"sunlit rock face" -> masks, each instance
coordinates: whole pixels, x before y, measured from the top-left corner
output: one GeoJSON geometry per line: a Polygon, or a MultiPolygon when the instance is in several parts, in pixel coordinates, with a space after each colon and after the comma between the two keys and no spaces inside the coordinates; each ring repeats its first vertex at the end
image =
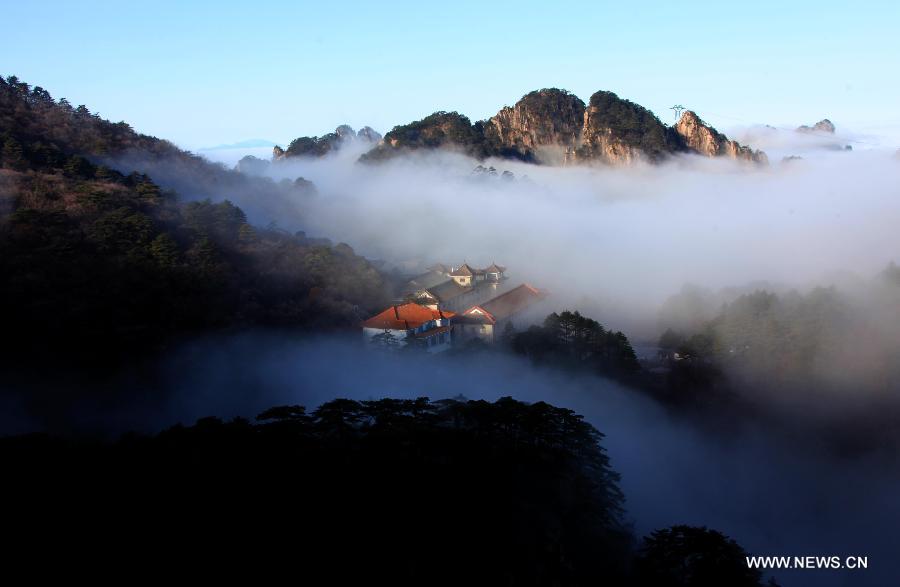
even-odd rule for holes
{"type": "Polygon", "coordinates": [[[637,104],[619,97],[614,93],[606,91],[599,91],[592,95],[584,115],[581,146],[577,151],[578,160],[584,162],[600,162],[613,165],[630,163],[640,160],[656,162],[680,150],[681,146],[666,126],[650,111],[637,104]]]}
{"type": "Polygon", "coordinates": [[[594,94],[588,105],[569,92],[557,89],[543,89],[526,95],[512,107],[506,107],[490,120],[484,129],[488,143],[498,155],[514,156],[547,164],[591,163],[628,164],[638,160],[656,161],[680,149],[677,140],[673,141],[667,128],[649,111],[610,92],[601,91],[594,94]]]}
{"type": "Polygon", "coordinates": [[[585,136],[585,142],[577,152],[577,159],[583,162],[594,161],[612,165],[627,164],[646,158],[646,154],[640,149],[633,145],[628,144],[611,129],[607,128],[590,128],[590,113],[586,113],[585,127],[589,129],[585,136]]]}
{"type": "Polygon", "coordinates": [[[505,107],[489,120],[485,128],[486,139],[499,154],[551,164],[565,163],[566,153],[572,153],[580,145],[585,109],[585,103],[576,96],[564,90],[552,88],[534,91],[526,95],[512,107],[505,107]]]}
{"type": "Polygon", "coordinates": [[[598,91],[592,95],[588,104],[566,90],[550,88],[530,92],[512,106],[504,107],[490,119],[471,123],[467,117],[455,112],[437,112],[421,120],[396,127],[384,137],[382,144],[361,159],[370,161],[386,159],[402,151],[443,148],[462,152],[483,160],[488,157],[512,158],[548,165],[591,164],[626,165],[638,162],[658,163],[678,153],[692,153],[710,157],[724,157],[767,164],[766,155],[729,139],[704,122],[693,112],[686,111],[676,126],[670,127],[659,120],[650,110],[608,91],[598,91]]]}
{"type": "Polygon", "coordinates": [[[650,111],[611,92],[601,91],[594,94],[587,106],[576,96],[564,90],[544,89],[529,93],[513,106],[504,108],[485,125],[485,134],[488,144],[498,156],[510,156],[552,165],[579,163],[599,163],[613,165],[627,165],[637,161],[658,162],[673,154],[685,152],[711,157],[719,156],[762,163],[768,162],[765,154],[732,141],[702,121],[695,113],[688,110],[674,128],[667,127],[650,111]]]}
{"type": "Polygon", "coordinates": [[[691,152],[710,157],[722,156],[734,159],[743,160],[759,163],[768,163],[768,159],[763,151],[755,151],[750,147],[741,145],[735,141],[729,140],[726,136],[704,122],[692,111],[685,111],[674,128],[675,133],[681,138],[686,149],[691,152]]]}

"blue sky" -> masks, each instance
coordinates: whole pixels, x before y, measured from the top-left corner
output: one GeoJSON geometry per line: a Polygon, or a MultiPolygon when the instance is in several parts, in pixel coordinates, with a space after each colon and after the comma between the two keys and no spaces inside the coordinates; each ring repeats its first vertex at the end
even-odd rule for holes
{"type": "Polygon", "coordinates": [[[585,99],[602,88],[647,106],[668,122],[672,104],[682,103],[719,127],[758,123],[795,126],[829,116],[841,129],[895,132],[900,128],[900,3],[886,2],[626,2],[423,2],[191,2],[31,2],[0,0],[5,23],[0,38],[0,74],[11,74],[117,121],[126,120],[137,129],[191,149],[259,137],[283,142],[297,136],[326,133],[342,122],[357,127],[368,124],[382,132],[436,110],[458,110],[474,120],[488,117],[534,88],[563,87],[585,99]]]}

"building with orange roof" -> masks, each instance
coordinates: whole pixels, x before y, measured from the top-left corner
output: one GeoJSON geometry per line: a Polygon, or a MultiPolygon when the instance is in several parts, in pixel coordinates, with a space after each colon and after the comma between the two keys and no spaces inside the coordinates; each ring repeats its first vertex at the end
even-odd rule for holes
{"type": "Polygon", "coordinates": [[[488,267],[483,270],[486,278],[489,282],[499,282],[505,279],[505,275],[506,267],[500,266],[492,262],[492,264],[488,267]]]}
{"type": "Polygon", "coordinates": [[[453,320],[457,342],[462,342],[473,339],[480,339],[486,342],[494,342],[497,334],[510,323],[513,317],[520,314],[533,305],[546,297],[546,293],[527,284],[522,284],[481,304],[472,306],[458,315],[453,320]]]}
{"type": "Polygon", "coordinates": [[[447,269],[448,273],[435,272],[436,265],[427,273],[413,278],[407,285],[403,292],[404,298],[415,300],[430,307],[458,311],[487,300],[498,293],[506,279],[505,274],[506,268],[493,263],[487,269],[477,269],[466,263],[453,267],[439,266],[447,269]]]}
{"type": "Polygon", "coordinates": [[[455,316],[454,312],[430,308],[411,302],[392,306],[362,322],[361,326],[364,336],[371,344],[388,348],[398,348],[411,344],[420,345],[429,352],[438,352],[449,349],[452,342],[452,328],[451,319],[455,316]]]}

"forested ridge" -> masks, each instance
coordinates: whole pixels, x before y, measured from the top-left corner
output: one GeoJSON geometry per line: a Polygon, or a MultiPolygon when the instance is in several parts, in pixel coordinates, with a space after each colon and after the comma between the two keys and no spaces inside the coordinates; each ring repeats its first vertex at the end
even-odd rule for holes
{"type": "Polygon", "coordinates": [[[103,164],[104,157],[136,151],[147,157],[162,154],[198,171],[192,182],[205,185],[225,170],[181,151],[165,141],[137,134],[127,124],[107,122],[83,107],[74,108],[64,100],[54,101],[46,91],[9,78],[0,81],[0,301],[10,311],[2,344],[5,355],[55,352],[76,357],[153,347],[175,336],[208,329],[257,325],[293,326],[332,330],[351,326],[390,298],[381,274],[347,245],[334,246],[275,228],[252,227],[243,211],[229,201],[186,201],[139,171],[124,174],[103,164]]]}
{"type": "MultiPolygon", "coordinates": [[[[192,426],[176,426],[153,436],[127,435],[113,442],[34,435],[0,439],[0,454],[8,474],[7,496],[19,504],[6,529],[19,532],[17,552],[49,523],[56,531],[43,542],[42,557],[58,551],[65,557],[102,549],[104,556],[146,565],[160,532],[165,538],[168,555],[155,564],[183,564],[195,568],[227,558],[230,569],[257,569],[278,560],[309,577],[325,577],[333,584],[356,581],[402,584],[556,585],[563,586],[618,585],[669,587],[757,587],[761,575],[744,564],[744,550],[722,534],[704,528],[676,527],[659,531],[639,544],[630,529],[618,477],[601,443],[604,436],[575,412],[541,402],[530,404],[504,397],[494,402],[461,400],[331,400],[308,413],[303,406],[280,406],[262,412],[254,421],[204,418],[192,426]],[[80,529],[89,526],[98,538],[88,544],[77,540],[80,529]]],[[[35,555],[26,550],[17,563],[35,555]]]]}

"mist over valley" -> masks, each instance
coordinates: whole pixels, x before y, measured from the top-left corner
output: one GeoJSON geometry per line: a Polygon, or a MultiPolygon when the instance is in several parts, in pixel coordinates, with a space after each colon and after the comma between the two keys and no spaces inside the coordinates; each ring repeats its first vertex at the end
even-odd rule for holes
{"type": "MultiPolygon", "coordinates": [[[[341,48],[325,37],[299,38],[297,55],[274,88],[259,83],[267,66],[232,58],[244,79],[220,77],[196,67],[223,101],[202,103],[190,82],[177,100],[162,91],[154,110],[134,101],[135,120],[115,122],[78,102],[96,86],[24,65],[0,78],[0,304],[5,309],[0,349],[0,454],[16,537],[6,560],[28,563],[43,552],[82,556],[84,527],[102,530],[94,549],[137,569],[152,559],[171,567],[203,545],[237,568],[260,569],[277,561],[338,583],[679,586],[883,586],[899,577],[892,532],[900,522],[900,230],[900,154],[875,91],[868,97],[874,123],[852,87],[822,89],[803,111],[773,89],[755,106],[745,91],[723,92],[726,81],[694,94],[665,74],[654,91],[614,68],[587,81],[581,68],[559,66],[548,84],[570,74],[577,92],[536,84],[514,66],[470,69],[484,95],[474,99],[445,53],[432,78],[406,63],[417,56],[393,49],[382,81],[353,69],[327,91],[314,85],[352,63],[376,58],[356,46],[364,36],[374,48],[395,42],[350,25],[341,48]],[[288,93],[291,66],[308,72],[306,91],[288,93]],[[153,559],[155,532],[168,533],[168,555],[153,559]],[[788,557],[782,566],[755,566],[754,557],[788,557]],[[446,88],[439,100],[422,100],[435,82],[446,88]],[[148,135],[144,128],[171,128],[174,137],[148,135]],[[249,87],[256,102],[235,107],[249,87]],[[159,111],[173,113],[173,122],[160,127],[159,111]]],[[[697,86],[720,59],[712,55],[684,70],[697,86]]],[[[421,42],[423,56],[443,46],[421,42]]]]}

